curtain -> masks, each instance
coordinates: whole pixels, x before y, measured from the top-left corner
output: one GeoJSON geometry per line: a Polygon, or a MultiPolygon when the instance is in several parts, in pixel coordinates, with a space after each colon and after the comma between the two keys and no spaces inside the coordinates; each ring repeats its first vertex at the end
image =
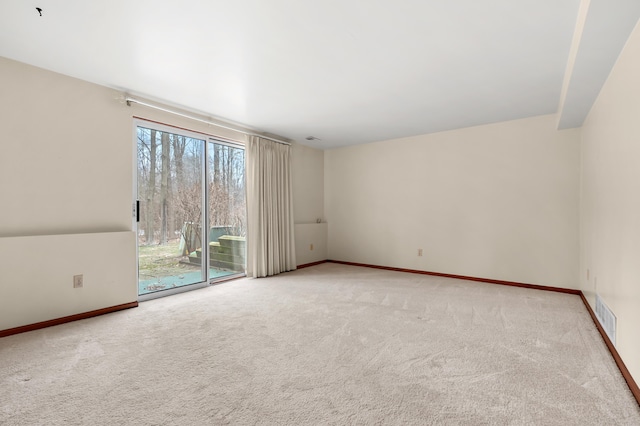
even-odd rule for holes
{"type": "Polygon", "coordinates": [[[247,277],[264,277],[296,269],[292,193],[291,160],[291,146],[252,136],[250,136],[246,150],[247,166],[247,277]]]}

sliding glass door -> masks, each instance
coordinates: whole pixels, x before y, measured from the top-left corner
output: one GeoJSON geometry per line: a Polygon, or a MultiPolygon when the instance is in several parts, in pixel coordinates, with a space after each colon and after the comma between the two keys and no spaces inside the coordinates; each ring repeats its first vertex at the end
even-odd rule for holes
{"type": "Polygon", "coordinates": [[[137,152],[137,188],[138,276],[138,295],[144,298],[175,292],[185,289],[207,285],[214,280],[245,272],[245,242],[244,151],[242,147],[204,138],[199,135],[149,123],[140,123],[136,128],[137,152]]]}
{"type": "Polygon", "coordinates": [[[216,277],[223,277],[235,273],[245,273],[246,233],[245,170],[244,148],[216,141],[210,140],[208,146],[207,160],[208,204],[210,274],[216,277]]]}

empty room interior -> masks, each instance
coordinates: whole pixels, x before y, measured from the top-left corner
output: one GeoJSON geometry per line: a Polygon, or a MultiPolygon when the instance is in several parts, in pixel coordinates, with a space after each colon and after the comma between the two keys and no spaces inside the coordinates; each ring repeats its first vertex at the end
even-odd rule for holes
{"type": "Polygon", "coordinates": [[[640,64],[640,2],[619,0],[357,1],[338,2],[255,1],[109,2],[4,0],[0,10],[0,424],[640,424],[640,64]]]}

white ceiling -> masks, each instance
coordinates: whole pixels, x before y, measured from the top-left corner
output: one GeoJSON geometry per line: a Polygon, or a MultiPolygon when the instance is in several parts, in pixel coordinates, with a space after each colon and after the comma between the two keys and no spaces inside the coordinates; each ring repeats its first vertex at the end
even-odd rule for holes
{"type": "Polygon", "coordinates": [[[639,0],[593,0],[571,75],[565,76],[581,0],[219,0],[32,0],[1,0],[0,5],[0,55],[161,102],[230,121],[319,148],[327,148],[402,137],[558,112],[564,80],[569,89],[560,116],[566,128],[581,124],[640,14],[639,0]],[[322,140],[310,142],[304,138],[311,135],[322,140]],[[35,8],[43,10],[41,18],[35,8]]]}

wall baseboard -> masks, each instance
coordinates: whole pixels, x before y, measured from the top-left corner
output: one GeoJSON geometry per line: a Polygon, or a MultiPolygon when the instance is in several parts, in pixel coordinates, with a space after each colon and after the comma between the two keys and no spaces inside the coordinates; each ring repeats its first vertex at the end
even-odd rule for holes
{"type": "Polygon", "coordinates": [[[299,265],[297,265],[296,269],[301,269],[309,267],[318,265],[323,264],[329,262],[326,260],[321,260],[323,261],[319,261],[305,264],[299,265]]]}
{"type": "Polygon", "coordinates": [[[0,338],[21,333],[37,330],[74,321],[85,319],[131,308],[134,308],[138,306],[138,301],[128,303],[105,308],[78,314],[68,316],[22,326],[4,330],[0,330],[0,338]]]}
{"type": "Polygon", "coordinates": [[[364,267],[401,272],[402,272],[450,278],[467,280],[486,283],[496,284],[542,290],[551,291],[576,295],[580,295],[582,291],[571,289],[539,285],[508,281],[474,277],[436,272],[408,269],[357,263],[333,260],[327,260],[327,262],[364,267]]]}
{"type": "Polygon", "coordinates": [[[621,373],[628,385],[632,393],[639,405],[640,405],[640,389],[627,368],[612,342],[607,335],[604,329],[598,320],[583,292],[580,292],[580,296],[585,306],[604,341],[621,373]]]}

